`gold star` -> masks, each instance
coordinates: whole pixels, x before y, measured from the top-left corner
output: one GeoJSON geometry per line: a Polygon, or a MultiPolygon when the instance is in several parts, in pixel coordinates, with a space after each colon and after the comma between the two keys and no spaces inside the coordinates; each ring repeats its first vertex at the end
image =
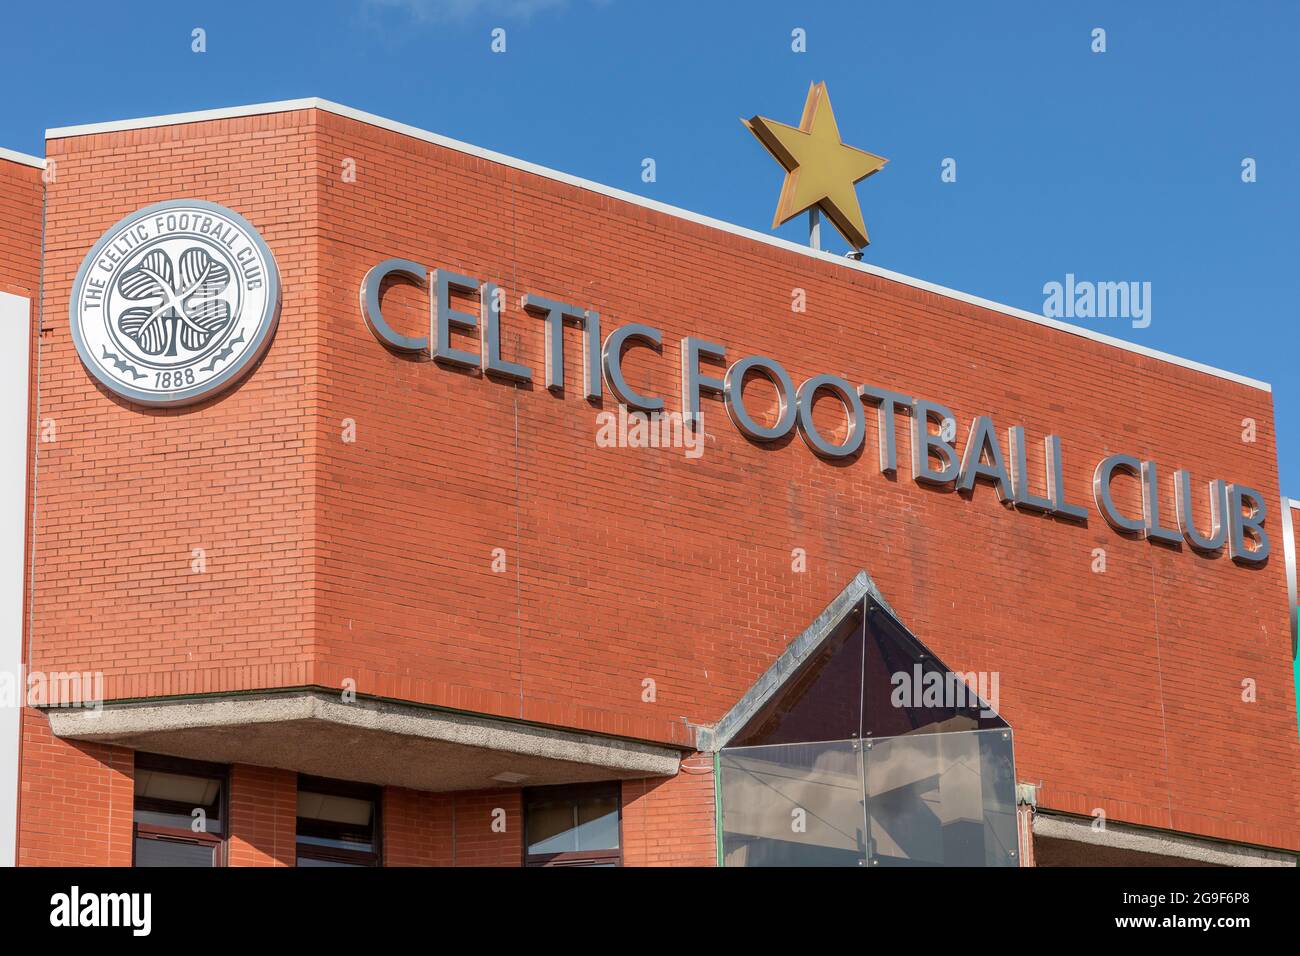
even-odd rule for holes
{"type": "Polygon", "coordinates": [[[869,241],[854,187],[856,183],[879,171],[888,161],[883,157],[842,144],[825,83],[813,83],[810,88],[799,127],[794,127],[758,116],[742,121],[787,171],[773,223],[773,229],[814,206],[822,210],[848,242],[857,249],[865,247],[869,241]]]}

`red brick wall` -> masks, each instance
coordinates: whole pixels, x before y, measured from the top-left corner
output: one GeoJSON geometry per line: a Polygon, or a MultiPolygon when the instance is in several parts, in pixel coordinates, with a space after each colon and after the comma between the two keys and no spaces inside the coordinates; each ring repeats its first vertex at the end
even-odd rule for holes
{"type": "Polygon", "coordinates": [[[19,866],[131,866],[132,856],[132,831],[134,752],[120,747],[64,741],[52,736],[47,718],[36,710],[24,709],[18,859],[19,866]]]}
{"type": "Polygon", "coordinates": [[[0,158],[0,290],[34,299],[39,285],[41,236],[41,214],[43,185],[39,168],[0,158]]]}
{"type": "Polygon", "coordinates": [[[518,790],[503,790],[445,793],[429,793],[389,787],[384,790],[383,817],[383,857],[385,866],[520,866],[523,858],[522,792],[518,790]],[[496,811],[501,811],[504,830],[492,829],[496,811]]]}
{"type": "Polygon", "coordinates": [[[509,867],[519,866],[522,862],[523,841],[522,794],[520,790],[456,793],[453,805],[455,838],[454,842],[453,865],[509,867]],[[504,820],[504,830],[493,829],[495,820],[504,820]]]}
{"type": "Polygon", "coordinates": [[[432,793],[389,787],[384,789],[382,816],[383,832],[383,859],[386,866],[396,867],[453,865],[453,805],[456,795],[445,793],[432,793]]]}
{"type": "Polygon", "coordinates": [[[57,423],[59,441],[37,445],[39,478],[35,494],[35,613],[31,641],[32,666],[79,661],[76,670],[103,669],[107,698],[140,697],[311,682],[311,488],[311,360],[314,347],[314,189],[307,170],[313,152],[310,114],[287,114],[187,127],[54,140],[47,147],[59,170],[47,193],[45,302],[50,332],[44,337],[39,386],[42,416],[57,423]],[[146,411],[110,396],[83,369],[68,331],[67,306],[74,275],[89,247],[108,226],[142,205],[172,196],[199,196],[238,209],[262,234],[278,257],[285,292],[274,348],[242,388],[197,408],[146,411]],[[195,549],[202,549],[207,571],[194,574],[195,549]]]}
{"type": "Polygon", "coordinates": [[[717,859],[715,820],[715,792],[712,757],[697,755],[683,761],[682,770],[677,777],[624,781],[622,785],[624,862],[628,866],[715,866],[717,859]]]}
{"type": "Polygon", "coordinates": [[[228,866],[295,866],[296,857],[297,775],[291,771],[236,764],[230,770],[228,866]]]}
{"type": "MultiPolygon", "coordinates": [[[[1042,782],[1045,807],[1101,806],[1117,818],[1270,845],[1296,845],[1295,779],[1281,560],[1256,571],[1119,537],[1095,514],[1082,526],[1010,511],[982,484],[971,497],[936,491],[879,475],[868,456],[842,468],[819,461],[796,440],[773,447],[746,443],[711,398],[704,401],[711,443],[697,463],[664,451],[596,450],[594,412],[580,397],[579,336],[568,335],[566,397],[542,388],[542,325],[515,305],[526,290],[600,310],[607,328],[639,320],[663,329],[663,357],[635,349],[627,364],[629,379],[678,407],[679,338],[690,333],[726,344],[730,356],[773,354],[797,380],[824,370],[950,404],[965,428],[975,413],[1028,428],[1032,449],[1049,431],[1062,435],[1069,500],[1090,506],[1091,467],[1112,451],[1154,458],[1165,467],[1247,483],[1277,501],[1272,404],[1268,393],[840,267],[778,250],[331,115],[319,119],[323,198],[322,321],[321,550],[318,652],[331,682],[369,665],[368,685],[443,704],[671,740],[681,719],[715,721],[860,568],[867,568],[908,624],[953,667],[1001,672],[1001,708],[1016,728],[1020,776],[1042,782]],[[352,304],[364,269],[390,254],[500,282],[506,293],[504,356],[533,367],[532,387],[516,387],[394,356],[376,345],[352,304]],[[1240,681],[1252,676],[1262,689],[1255,705],[1240,701],[1240,681]],[[792,288],[806,290],[808,314],[791,316],[792,288]],[[806,549],[810,571],[791,573],[791,549],[806,549]],[[1092,574],[1092,550],[1106,548],[1108,572],[1092,574]],[[1259,441],[1241,442],[1244,417],[1258,421],[1259,441]],[[507,574],[490,570],[495,547],[510,555],[507,574]],[[338,439],[345,418],[358,423],[354,445],[338,439]],[[344,159],[357,161],[355,184],[337,176],[344,159]],[[641,701],[643,678],[657,681],[656,702],[641,701]]],[[[407,335],[426,332],[424,295],[399,286],[387,298],[389,318],[407,335]]],[[[1115,484],[1122,507],[1134,509],[1135,488],[1115,484]]]]}
{"type": "MultiPolygon", "coordinates": [[[[715,721],[860,568],[867,568],[907,624],[952,667],[1001,673],[1001,710],[1016,728],[1018,776],[1043,784],[1042,805],[1273,846],[1300,847],[1285,587],[1277,519],[1269,521],[1277,556],[1259,571],[1119,537],[1095,514],[1081,527],[1004,508],[985,484],[966,497],[879,475],[869,455],[841,467],[817,460],[798,440],[765,447],[745,441],[706,397],[707,452],[696,462],[669,451],[595,448],[595,410],[580,397],[579,336],[568,336],[566,396],[544,389],[542,324],[516,306],[525,290],[600,310],[606,330],[636,320],[664,330],[663,356],[633,349],[625,365],[629,379],[678,408],[679,338],[693,334],[726,344],[729,360],[760,352],[778,358],[797,380],[826,371],[950,404],[965,431],[973,414],[1063,440],[1068,497],[1085,504],[1094,463],[1112,451],[1157,459],[1163,467],[1244,482],[1277,502],[1275,431],[1267,393],[628,204],[328,114],[311,111],[52,141],[61,174],[49,193],[47,311],[57,317],[42,364],[41,398],[68,439],[41,451],[33,660],[70,669],[104,668],[110,697],[315,683],[444,706],[663,741],[690,743],[688,724],[715,721]],[[262,366],[234,392],[193,409],[145,414],[95,388],[73,351],[64,316],[72,277],[87,248],[115,219],[143,204],[184,194],[230,205],[259,227],[277,257],[286,288],[280,330],[262,366]],[[504,355],[534,368],[531,388],[395,357],[376,344],[356,311],[357,286],[367,267],[392,254],[498,282],[506,292],[504,355]],[[192,547],[208,548],[208,574],[191,575],[192,547]],[[808,313],[790,314],[793,288],[806,290],[808,313]],[[1245,417],[1258,421],[1259,441],[1240,441],[1245,417]],[[1107,549],[1108,572],[1091,573],[1095,547],[1107,549]],[[791,549],[807,551],[808,572],[792,572],[791,549]],[[1255,678],[1259,700],[1242,702],[1240,683],[1255,678]],[[507,572],[492,572],[493,548],[506,549],[507,572]],[[340,178],[345,159],[356,160],[356,182],[340,178]],[[356,423],[356,442],[341,441],[345,418],[356,423]]],[[[416,289],[395,288],[385,307],[402,332],[421,335],[427,305],[416,289]]],[[[458,854],[501,860],[502,841],[459,840],[458,854]]],[[[1115,484],[1122,507],[1134,508],[1133,488],[1115,484]]]]}
{"type": "Polygon", "coordinates": [[[518,789],[448,793],[431,793],[385,787],[383,805],[383,857],[385,866],[518,866],[522,864],[523,841],[522,794],[518,789]],[[504,829],[494,829],[494,820],[499,820],[504,829]]]}

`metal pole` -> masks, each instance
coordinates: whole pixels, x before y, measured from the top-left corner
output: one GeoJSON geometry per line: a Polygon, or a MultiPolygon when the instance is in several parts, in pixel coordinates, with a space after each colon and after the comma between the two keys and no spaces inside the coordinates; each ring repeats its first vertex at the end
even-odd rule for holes
{"type": "Polygon", "coordinates": [[[820,239],[820,233],[821,215],[818,206],[813,206],[809,211],[809,244],[812,249],[817,250],[821,250],[820,239]]]}

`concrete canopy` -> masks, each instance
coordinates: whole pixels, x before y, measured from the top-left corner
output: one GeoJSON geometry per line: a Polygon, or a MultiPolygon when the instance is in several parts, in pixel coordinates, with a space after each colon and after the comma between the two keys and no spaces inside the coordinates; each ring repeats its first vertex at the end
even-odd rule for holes
{"type": "Polygon", "coordinates": [[[681,758],[679,750],[650,744],[366,698],[349,704],[323,691],[297,690],[288,692],[105,704],[102,710],[55,708],[46,711],[54,734],[63,738],[107,743],[145,751],[214,762],[251,764],[367,783],[432,791],[467,790],[676,775],[681,758]]]}

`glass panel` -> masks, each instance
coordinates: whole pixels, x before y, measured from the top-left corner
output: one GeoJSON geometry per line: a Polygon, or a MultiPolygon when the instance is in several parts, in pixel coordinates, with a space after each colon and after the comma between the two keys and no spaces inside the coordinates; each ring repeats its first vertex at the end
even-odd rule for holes
{"type": "Polygon", "coordinates": [[[573,802],[569,798],[549,799],[535,798],[527,805],[526,830],[529,842],[528,854],[543,854],[569,852],[577,852],[577,841],[573,802]]]}
{"type": "Polygon", "coordinates": [[[985,702],[996,702],[997,694],[990,675],[954,673],[884,608],[870,598],[845,615],[821,646],[732,739],[731,746],[741,747],[907,735],[919,732],[952,732],[1007,728],[1007,724],[985,702]]]}
{"type": "Polygon", "coordinates": [[[861,615],[859,603],[837,626],[820,647],[732,740],[732,746],[740,747],[821,741],[841,741],[861,735],[863,674],[861,615]]]}
{"type": "MultiPolygon", "coordinates": [[[[980,675],[964,675],[951,671],[915,637],[886,611],[874,602],[868,602],[863,683],[864,688],[862,736],[878,738],[924,733],[983,730],[1009,726],[991,709],[986,707],[976,691],[980,686],[980,675]]],[[[983,676],[985,695],[996,698],[995,688],[990,690],[991,676],[983,676]]]]}
{"type": "Polygon", "coordinates": [[[169,827],[184,830],[192,830],[196,820],[201,819],[193,811],[202,809],[203,833],[216,834],[222,833],[221,808],[221,779],[142,768],[136,770],[134,785],[134,822],[151,826],[169,827]]]}
{"type": "Polygon", "coordinates": [[[721,826],[725,866],[804,865],[1017,865],[1017,837],[1012,739],[1009,726],[989,707],[998,700],[993,676],[952,672],[877,601],[869,598],[843,617],[802,667],[785,681],[720,754],[721,826]]]}
{"type": "Polygon", "coordinates": [[[619,849],[619,835],[618,798],[616,792],[580,798],[577,807],[578,826],[575,831],[578,852],[619,849]]]}
{"type": "Polygon", "coordinates": [[[369,828],[373,811],[373,804],[371,800],[332,794],[324,794],[299,790],[297,817],[349,824],[358,827],[369,828]]]}
{"type": "Polygon", "coordinates": [[[726,866],[860,866],[865,859],[864,818],[862,802],[862,757],[857,740],[725,749],[720,754],[723,853],[726,866]]]}
{"type": "Polygon", "coordinates": [[[374,819],[375,801],[367,799],[299,789],[297,799],[297,841],[302,844],[370,852],[374,846],[374,819]]]}
{"type": "Polygon", "coordinates": [[[211,844],[195,844],[169,841],[164,839],[145,839],[136,837],[134,867],[215,867],[215,846],[211,844]]]}
{"type": "Polygon", "coordinates": [[[1009,731],[993,730],[952,733],[926,733],[867,741],[864,762],[872,866],[942,865],[955,866],[1013,866],[1018,864],[1012,737],[1009,731]]]}
{"type": "Polygon", "coordinates": [[[526,800],[526,828],[529,855],[615,850],[619,848],[619,791],[617,787],[603,788],[589,792],[557,791],[550,793],[543,791],[529,793],[526,800]]]}
{"type": "Polygon", "coordinates": [[[134,787],[135,796],[188,804],[192,806],[209,806],[216,802],[221,782],[211,778],[146,769],[141,769],[135,774],[134,787]]]}

